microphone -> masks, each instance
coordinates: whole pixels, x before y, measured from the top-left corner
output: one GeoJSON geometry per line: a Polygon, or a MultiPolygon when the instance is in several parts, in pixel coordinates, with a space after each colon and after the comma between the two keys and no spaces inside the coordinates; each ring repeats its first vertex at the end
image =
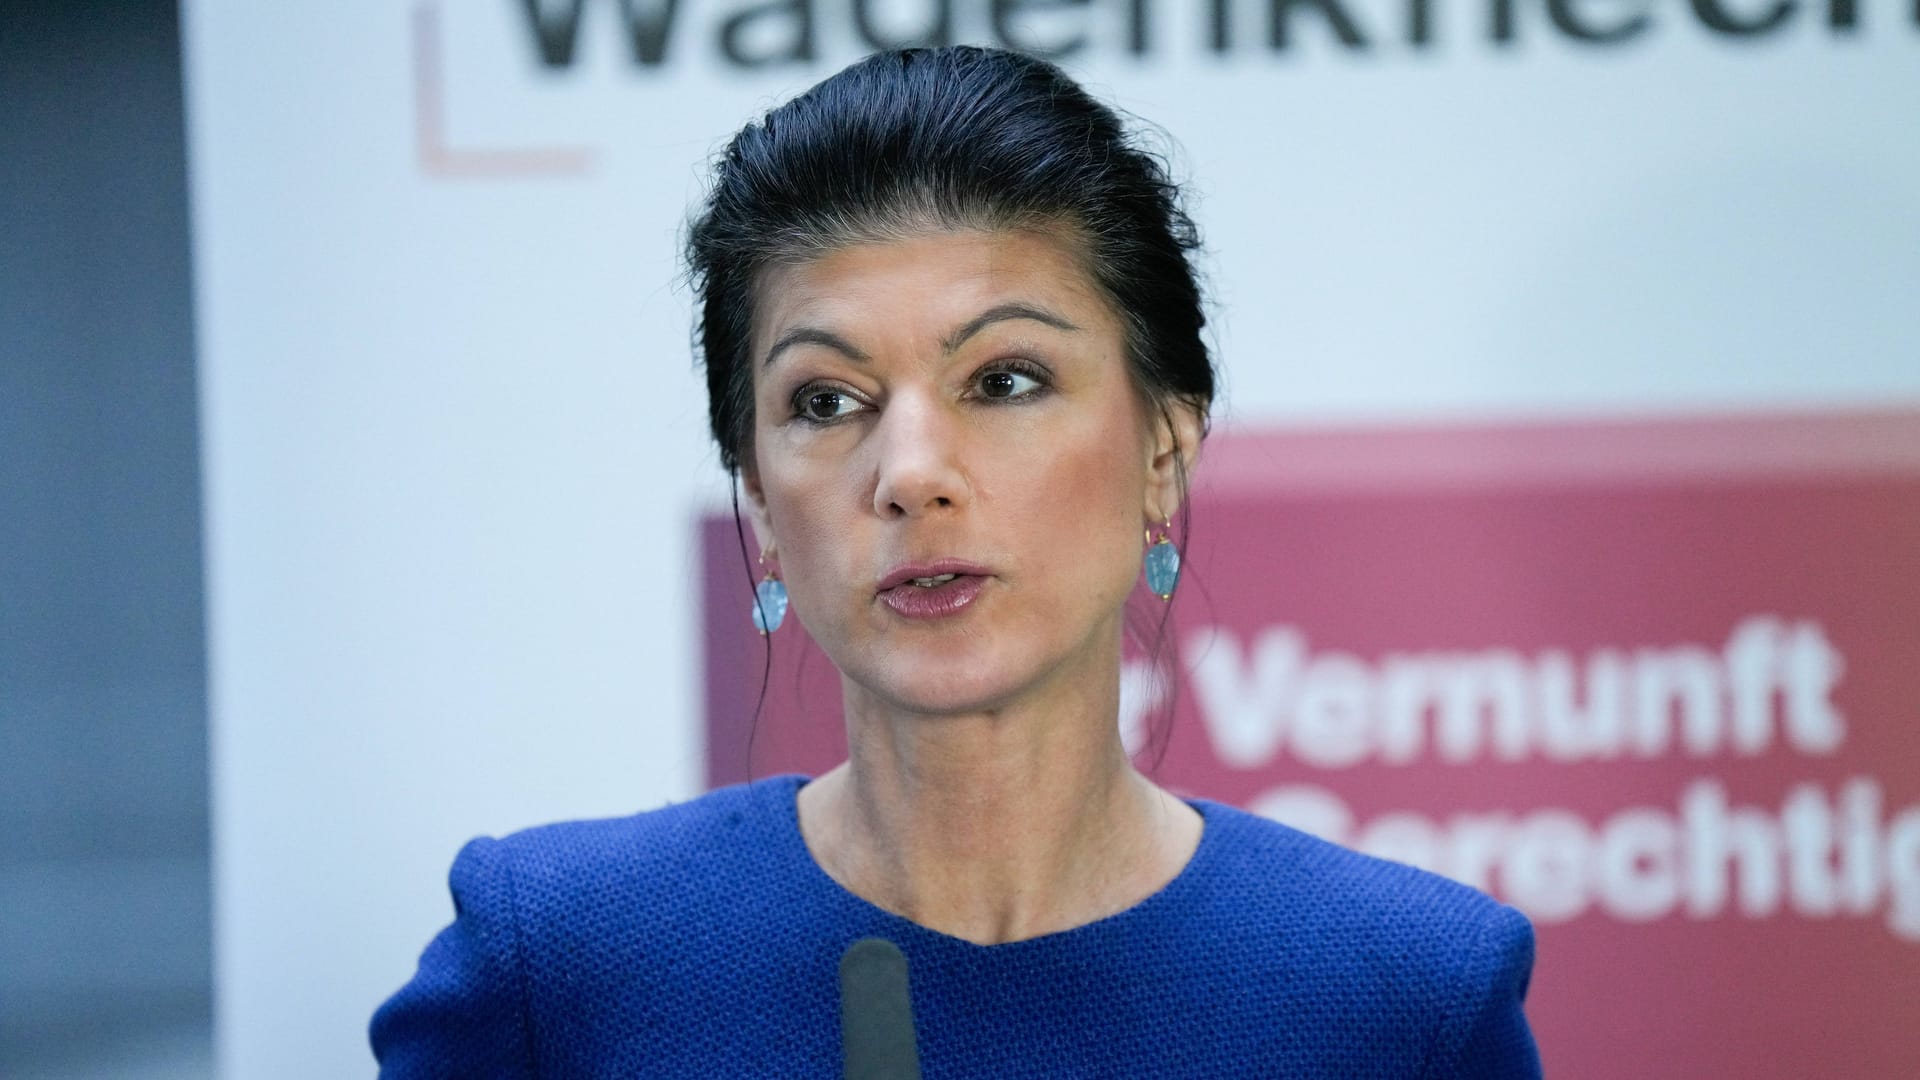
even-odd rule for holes
{"type": "Polygon", "coordinates": [[[841,1011],[845,1080],[920,1080],[921,1075],[912,1016],[906,959],[896,944],[876,937],[856,941],[844,952],[840,965],[841,1011]]]}

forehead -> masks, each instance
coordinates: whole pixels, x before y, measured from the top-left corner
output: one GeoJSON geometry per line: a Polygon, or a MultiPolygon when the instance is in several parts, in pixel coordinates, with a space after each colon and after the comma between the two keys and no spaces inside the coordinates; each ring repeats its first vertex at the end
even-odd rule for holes
{"type": "Polygon", "coordinates": [[[982,231],[930,231],[899,239],[855,243],[806,260],[768,268],[757,285],[753,356],[761,356],[775,336],[794,326],[813,326],[847,333],[936,339],[989,307],[1017,301],[1044,307],[1087,329],[1119,332],[1119,322],[1106,298],[1086,271],[1078,240],[1063,232],[1030,230],[982,231]]]}

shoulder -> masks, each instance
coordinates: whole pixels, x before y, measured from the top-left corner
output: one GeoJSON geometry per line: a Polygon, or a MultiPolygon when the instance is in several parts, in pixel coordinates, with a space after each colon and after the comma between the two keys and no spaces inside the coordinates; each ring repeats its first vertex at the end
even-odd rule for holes
{"type": "Polygon", "coordinates": [[[469,843],[456,860],[452,884],[458,894],[465,863],[479,873],[511,880],[514,906],[525,916],[554,915],[575,904],[614,892],[631,900],[666,890],[679,894],[698,884],[766,873],[765,849],[777,843],[790,819],[792,793],[800,778],[775,777],[712,791],[691,800],[627,816],[559,822],[526,829],[499,839],[479,839],[469,843]]]}
{"type": "Polygon", "coordinates": [[[1248,899],[1282,900],[1302,913],[1367,923],[1393,935],[1452,937],[1462,926],[1503,921],[1502,911],[1511,911],[1481,891],[1413,866],[1363,854],[1225,804],[1203,802],[1200,806],[1217,841],[1210,868],[1219,886],[1251,893],[1248,899]]]}
{"type": "Polygon", "coordinates": [[[1534,961],[1534,930],[1523,914],[1476,889],[1412,866],[1365,855],[1232,807],[1202,803],[1208,829],[1219,829],[1208,867],[1213,908],[1226,918],[1254,920],[1270,951],[1288,954],[1287,971],[1316,970],[1325,985],[1339,987],[1384,1021],[1428,1030],[1422,1054],[1428,1076],[1537,1076],[1537,1058],[1522,1009],[1534,961]]]}
{"type": "Polygon", "coordinates": [[[722,914],[770,878],[768,849],[778,843],[797,778],[781,777],[711,793],[685,803],[624,817],[566,822],[468,842],[455,858],[449,877],[456,917],[423,952],[416,974],[375,1013],[369,1034],[384,1076],[530,1075],[558,1048],[604,1049],[608,1033],[647,1027],[670,996],[658,992],[662,959],[712,953],[722,914]]]}
{"type": "Polygon", "coordinates": [[[620,861],[694,858],[777,829],[791,813],[790,802],[799,777],[780,776],[713,790],[692,799],[625,816],[565,821],[531,827],[494,841],[531,866],[552,860],[586,869],[607,858],[620,861]]]}

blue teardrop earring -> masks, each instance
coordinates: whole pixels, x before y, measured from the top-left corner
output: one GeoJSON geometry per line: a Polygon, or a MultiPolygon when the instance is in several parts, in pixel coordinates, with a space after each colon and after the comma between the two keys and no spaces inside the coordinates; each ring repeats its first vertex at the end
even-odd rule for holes
{"type": "Polygon", "coordinates": [[[1180,553],[1170,538],[1170,518],[1164,522],[1159,538],[1155,540],[1150,529],[1145,531],[1148,548],[1145,558],[1145,576],[1149,590],[1165,601],[1169,601],[1179,578],[1181,566],[1180,553]]]}
{"type": "MultiPolygon", "coordinates": [[[[786,616],[789,604],[787,589],[774,567],[768,566],[762,580],[756,584],[752,621],[759,633],[764,636],[779,628],[786,616]]],[[[767,556],[763,550],[759,561],[764,567],[767,562],[767,556]]]]}

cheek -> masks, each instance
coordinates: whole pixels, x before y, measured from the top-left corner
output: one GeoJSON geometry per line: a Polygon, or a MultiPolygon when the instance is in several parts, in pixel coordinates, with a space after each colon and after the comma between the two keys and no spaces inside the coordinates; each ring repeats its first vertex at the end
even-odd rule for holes
{"type": "Polygon", "coordinates": [[[1123,449],[1131,443],[1115,434],[1128,429],[1117,425],[1086,433],[1041,455],[1028,453],[1017,456],[1012,489],[1004,489],[1015,526],[1024,536],[1024,548],[1041,559],[1057,581],[1072,582],[1075,589],[1093,588],[1105,599],[1118,588],[1123,594],[1137,568],[1138,549],[1141,545],[1143,478],[1141,463],[1123,449]]]}
{"type": "Polygon", "coordinates": [[[820,594],[845,585],[854,575],[851,527],[857,509],[845,505],[848,479],[788,458],[762,473],[762,490],[778,553],[779,571],[793,599],[795,613],[812,628],[829,606],[820,594]]]}

